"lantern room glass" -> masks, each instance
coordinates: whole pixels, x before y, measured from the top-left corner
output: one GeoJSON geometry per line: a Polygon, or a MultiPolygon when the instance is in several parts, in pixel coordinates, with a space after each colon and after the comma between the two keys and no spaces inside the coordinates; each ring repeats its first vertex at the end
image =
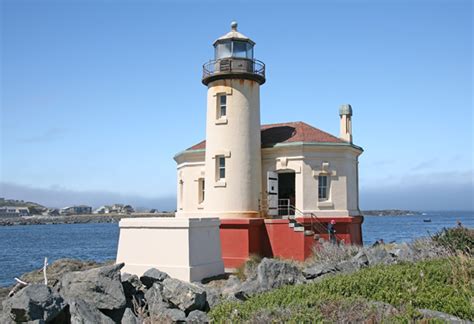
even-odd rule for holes
{"type": "Polygon", "coordinates": [[[217,60],[227,58],[240,58],[253,59],[253,44],[246,41],[228,40],[219,43],[215,45],[215,59],[217,60]]]}

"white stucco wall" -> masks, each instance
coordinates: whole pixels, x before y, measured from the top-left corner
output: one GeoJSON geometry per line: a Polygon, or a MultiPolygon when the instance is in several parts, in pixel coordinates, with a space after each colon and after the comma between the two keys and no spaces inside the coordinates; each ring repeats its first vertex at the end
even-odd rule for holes
{"type": "MultiPolygon", "coordinates": [[[[267,171],[274,171],[278,173],[289,172],[295,172],[295,188],[296,192],[295,207],[305,213],[311,212],[321,217],[342,216],[354,216],[359,215],[357,170],[358,166],[358,156],[362,153],[348,144],[340,146],[322,145],[285,145],[262,149],[262,158],[261,179],[262,197],[266,197],[267,171]],[[318,201],[318,172],[322,171],[323,163],[328,163],[326,173],[330,179],[329,199],[325,201],[318,201]]],[[[178,168],[178,217],[203,213],[203,216],[208,215],[204,208],[209,202],[208,187],[206,182],[206,198],[203,204],[198,203],[199,196],[198,179],[204,177],[204,150],[182,154],[177,156],[178,168]],[[180,201],[180,181],[183,181],[183,199],[180,201]]]]}
{"type": "Polygon", "coordinates": [[[205,163],[206,185],[206,197],[204,208],[207,216],[217,215],[222,218],[254,217],[258,216],[259,206],[259,197],[261,193],[261,160],[260,107],[259,84],[255,81],[239,79],[228,79],[211,82],[208,86],[206,130],[206,152],[205,163]],[[219,94],[227,94],[227,115],[225,119],[217,119],[217,98],[219,94]],[[226,175],[225,180],[217,181],[216,156],[221,155],[226,156],[226,175]]]}
{"type": "Polygon", "coordinates": [[[305,213],[311,212],[319,216],[348,216],[359,215],[357,171],[358,164],[357,159],[361,152],[349,146],[311,145],[297,145],[293,144],[262,149],[262,190],[266,194],[267,172],[272,170],[278,173],[295,171],[295,207],[305,213]],[[318,177],[319,171],[328,176],[329,182],[329,198],[323,202],[318,199],[318,177]],[[323,170],[323,163],[327,164],[327,170],[323,170]]]}
{"type": "Polygon", "coordinates": [[[176,217],[186,217],[190,216],[194,217],[202,212],[204,208],[204,203],[199,203],[199,179],[204,178],[205,176],[204,149],[191,152],[185,152],[178,154],[175,158],[178,164],[177,167],[177,210],[176,217]]]}
{"type": "Polygon", "coordinates": [[[219,229],[219,218],[183,218],[179,219],[169,218],[149,217],[151,218],[136,218],[122,219],[119,224],[120,232],[117,254],[117,263],[125,262],[125,266],[121,271],[140,276],[151,268],[156,268],[168,273],[171,277],[190,282],[199,280],[224,273],[224,267],[222,259],[219,229]]]}

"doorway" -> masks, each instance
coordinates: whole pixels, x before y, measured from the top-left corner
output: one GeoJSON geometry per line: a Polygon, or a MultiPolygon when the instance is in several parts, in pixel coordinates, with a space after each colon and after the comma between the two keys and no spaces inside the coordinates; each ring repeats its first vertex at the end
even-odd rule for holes
{"type": "Polygon", "coordinates": [[[278,174],[278,190],[279,212],[280,216],[290,215],[294,215],[295,211],[293,207],[295,206],[295,197],[296,193],[295,188],[295,172],[285,172],[278,174]]]}

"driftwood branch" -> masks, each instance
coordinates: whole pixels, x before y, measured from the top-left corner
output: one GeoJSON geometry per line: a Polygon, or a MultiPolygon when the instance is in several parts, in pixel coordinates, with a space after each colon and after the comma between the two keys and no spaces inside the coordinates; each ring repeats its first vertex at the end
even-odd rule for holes
{"type": "Polygon", "coordinates": [[[13,296],[13,295],[24,287],[28,285],[28,283],[19,279],[15,277],[14,280],[18,282],[17,283],[12,289],[9,293],[8,296],[9,297],[13,296]]]}
{"type": "Polygon", "coordinates": [[[19,279],[20,278],[15,277],[14,280],[16,280],[19,284],[26,285],[24,286],[28,285],[28,283],[19,279]]]}
{"type": "Polygon", "coordinates": [[[43,272],[44,276],[44,284],[47,285],[48,283],[46,270],[48,265],[48,259],[49,258],[45,257],[44,262],[43,272]]]}

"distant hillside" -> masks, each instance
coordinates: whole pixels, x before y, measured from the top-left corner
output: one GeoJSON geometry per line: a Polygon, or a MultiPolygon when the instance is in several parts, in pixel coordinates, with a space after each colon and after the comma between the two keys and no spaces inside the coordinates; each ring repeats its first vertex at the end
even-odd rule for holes
{"type": "Polygon", "coordinates": [[[29,210],[30,214],[41,214],[41,212],[46,211],[47,209],[48,208],[44,206],[34,202],[19,200],[0,198],[0,207],[6,206],[19,207],[27,207],[29,210]]]}

